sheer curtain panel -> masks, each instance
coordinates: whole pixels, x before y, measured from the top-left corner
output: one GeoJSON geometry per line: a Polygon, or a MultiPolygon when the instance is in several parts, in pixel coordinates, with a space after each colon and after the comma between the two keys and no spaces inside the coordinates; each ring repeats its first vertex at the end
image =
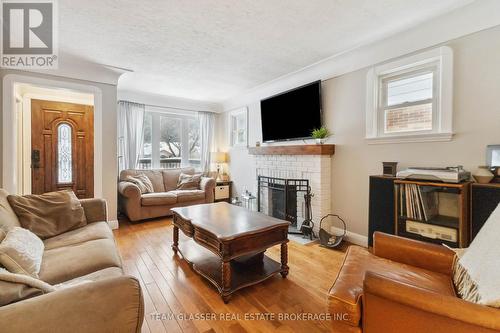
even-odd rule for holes
{"type": "Polygon", "coordinates": [[[143,137],[143,128],[145,109],[145,105],[126,101],[118,101],[118,148],[119,154],[118,158],[119,162],[119,171],[126,169],[133,169],[137,167],[138,162],[141,152],[143,137]]]}
{"type": "Polygon", "coordinates": [[[214,132],[215,114],[211,112],[199,112],[198,115],[199,120],[200,136],[200,150],[200,168],[203,173],[208,173],[210,170],[210,153],[213,149],[214,145],[214,132]]]}

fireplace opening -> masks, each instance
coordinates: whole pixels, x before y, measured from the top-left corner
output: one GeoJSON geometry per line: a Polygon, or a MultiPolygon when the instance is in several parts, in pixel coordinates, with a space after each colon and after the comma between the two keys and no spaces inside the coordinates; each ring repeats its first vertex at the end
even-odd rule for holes
{"type": "Polygon", "coordinates": [[[270,206],[271,216],[286,220],[296,224],[297,220],[297,194],[295,186],[284,186],[280,184],[275,184],[274,186],[268,188],[268,199],[270,206]]]}
{"type": "Polygon", "coordinates": [[[307,209],[304,195],[310,193],[309,180],[305,179],[288,179],[262,176],[258,176],[258,188],[257,205],[258,211],[282,220],[286,220],[290,222],[289,233],[294,234],[302,234],[301,227],[307,216],[307,209]]]}

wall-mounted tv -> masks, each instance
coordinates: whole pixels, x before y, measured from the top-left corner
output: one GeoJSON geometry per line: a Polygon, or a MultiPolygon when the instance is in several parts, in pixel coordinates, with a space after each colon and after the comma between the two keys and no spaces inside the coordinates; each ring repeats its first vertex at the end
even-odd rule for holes
{"type": "Polygon", "coordinates": [[[261,101],[261,120],[263,141],[266,142],[301,139],[310,138],[312,129],[321,127],[321,81],[317,81],[268,98],[261,101]]]}

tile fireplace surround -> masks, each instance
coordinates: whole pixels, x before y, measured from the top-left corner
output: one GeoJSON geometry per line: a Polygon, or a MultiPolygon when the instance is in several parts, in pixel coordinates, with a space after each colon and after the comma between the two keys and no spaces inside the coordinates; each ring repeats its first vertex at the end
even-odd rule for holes
{"type": "Polygon", "coordinates": [[[314,195],[311,202],[314,224],[314,230],[317,236],[319,229],[319,222],[321,217],[331,212],[331,155],[259,155],[255,155],[256,173],[255,188],[257,188],[257,176],[264,176],[288,179],[308,179],[311,187],[311,191],[314,195]]]}

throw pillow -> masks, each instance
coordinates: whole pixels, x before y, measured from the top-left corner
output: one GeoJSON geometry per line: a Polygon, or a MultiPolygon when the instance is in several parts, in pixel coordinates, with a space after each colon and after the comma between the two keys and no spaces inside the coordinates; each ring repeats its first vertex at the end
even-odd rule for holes
{"type": "Polygon", "coordinates": [[[37,278],[40,270],[44,249],[44,245],[41,239],[28,230],[20,227],[14,227],[9,231],[0,245],[0,264],[7,269],[11,273],[28,275],[37,278]]]}
{"type": "Polygon", "coordinates": [[[202,174],[196,174],[192,175],[181,173],[179,176],[177,187],[178,190],[187,190],[200,189],[200,185],[201,179],[202,174]]]}
{"type": "Polygon", "coordinates": [[[500,268],[498,264],[500,256],[500,246],[498,246],[498,236],[500,233],[500,203],[490,216],[466,251],[456,256],[453,272],[453,278],[456,289],[462,299],[484,305],[500,308],[500,268]]]}
{"type": "Polygon", "coordinates": [[[85,226],[87,222],[83,208],[79,200],[73,192],[64,190],[66,191],[51,192],[39,195],[33,195],[21,196],[9,195],[8,200],[12,208],[17,216],[22,227],[31,231],[39,237],[43,239],[59,235],[65,232],[85,226]]]}
{"type": "Polygon", "coordinates": [[[151,180],[143,173],[132,176],[127,176],[125,180],[133,183],[138,186],[142,194],[149,193],[153,193],[154,189],[151,180]]]}

